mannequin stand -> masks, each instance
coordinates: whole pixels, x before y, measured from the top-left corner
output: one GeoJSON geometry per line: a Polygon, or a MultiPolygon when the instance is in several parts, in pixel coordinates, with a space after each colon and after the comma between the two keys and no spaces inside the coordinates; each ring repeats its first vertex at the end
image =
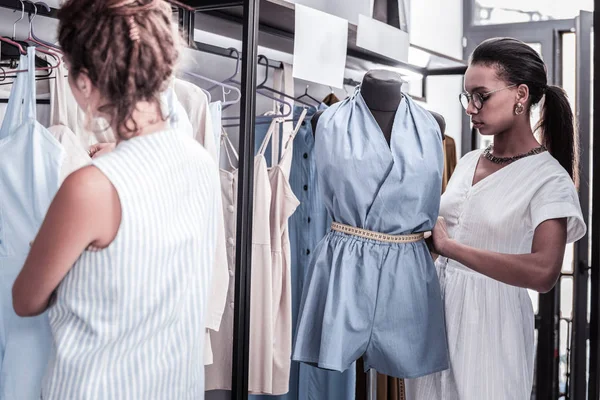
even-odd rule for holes
{"type": "Polygon", "coordinates": [[[377,400],[377,371],[374,369],[370,369],[367,373],[367,400],[377,400]]]}

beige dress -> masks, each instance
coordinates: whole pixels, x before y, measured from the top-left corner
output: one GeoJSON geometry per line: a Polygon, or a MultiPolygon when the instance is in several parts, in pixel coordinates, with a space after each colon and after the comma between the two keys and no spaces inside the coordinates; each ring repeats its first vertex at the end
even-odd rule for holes
{"type": "MultiPolygon", "coordinates": [[[[271,203],[271,188],[266,161],[263,154],[258,154],[254,161],[254,187],[251,272],[250,357],[249,378],[249,392],[254,393],[269,393],[271,389],[273,321],[267,316],[271,315],[272,293],[267,288],[272,288],[271,253],[271,237],[268,223],[271,203]]],[[[213,353],[213,364],[206,367],[205,390],[230,390],[232,377],[233,332],[235,273],[237,200],[238,182],[238,169],[234,166],[236,156],[234,147],[227,137],[223,135],[224,147],[222,152],[229,160],[230,170],[221,169],[221,184],[225,222],[225,229],[230,280],[227,292],[227,303],[219,332],[210,331],[213,353]]]]}
{"type": "MultiPolygon", "coordinates": [[[[268,169],[272,192],[271,201],[270,223],[271,237],[272,279],[273,282],[272,291],[273,302],[272,306],[273,334],[271,392],[268,394],[279,395],[287,393],[289,389],[292,343],[292,300],[291,277],[291,252],[288,227],[288,220],[300,204],[289,183],[289,176],[293,154],[292,147],[294,138],[307,112],[304,112],[299,119],[293,132],[287,132],[285,124],[283,129],[284,143],[281,158],[278,157],[278,134],[274,135],[272,150],[272,167],[268,169]]],[[[267,140],[271,133],[267,133],[267,140]]]]}

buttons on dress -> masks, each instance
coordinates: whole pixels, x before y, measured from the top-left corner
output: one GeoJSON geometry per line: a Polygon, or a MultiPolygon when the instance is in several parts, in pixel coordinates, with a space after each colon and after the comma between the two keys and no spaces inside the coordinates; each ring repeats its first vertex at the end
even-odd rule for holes
{"type": "Polygon", "coordinates": [[[308,157],[308,153],[304,153],[303,156],[304,159],[307,159],[308,157]]]}
{"type": "Polygon", "coordinates": [[[311,224],[311,219],[309,216],[307,220],[309,224],[310,222],[311,224]]]}
{"type": "Polygon", "coordinates": [[[229,205],[227,208],[228,211],[232,213],[235,212],[235,207],[233,205],[229,205]]]}
{"type": "Polygon", "coordinates": [[[230,302],[229,304],[230,308],[232,308],[233,309],[235,305],[235,303],[234,302],[230,302]]]}
{"type": "Polygon", "coordinates": [[[234,275],[234,271],[233,270],[229,270],[229,274],[232,278],[234,275]]]}
{"type": "Polygon", "coordinates": [[[306,252],[307,255],[310,255],[310,249],[307,249],[306,252]]]}
{"type": "Polygon", "coordinates": [[[304,185],[303,187],[304,191],[307,191],[308,189],[308,185],[304,185]]]}
{"type": "Polygon", "coordinates": [[[233,246],[234,244],[235,246],[235,239],[231,237],[229,238],[228,239],[228,243],[233,246]]]}

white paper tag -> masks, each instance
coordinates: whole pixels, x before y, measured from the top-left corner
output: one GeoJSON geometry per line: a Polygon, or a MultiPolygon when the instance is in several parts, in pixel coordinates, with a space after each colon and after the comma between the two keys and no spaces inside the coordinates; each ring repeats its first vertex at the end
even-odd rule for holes
{"type": "Polygon", "coordinates": [[[408,33],[376,20],[360,14],[357,35],[357,46],[365,49],[385,56],[401,62],[408,62],[408,55],[410,43],[408,33]]]}
{"type": "Polygon", "coordinates": [[[332,87],[342,88],[346,62],[348,33],[348,21],[340,18],[296,3],[293,72],[293,77],[332,87]]]}

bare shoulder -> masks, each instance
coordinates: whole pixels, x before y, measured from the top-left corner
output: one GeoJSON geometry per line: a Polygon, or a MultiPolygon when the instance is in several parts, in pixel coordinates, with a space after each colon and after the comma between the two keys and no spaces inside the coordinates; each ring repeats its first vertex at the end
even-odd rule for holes
{"type": "Polygon", "coordinates": [[[110,181],[99,169],[94,166],[87,166],[74,172],[67,177],[61,186],[60,191],[65,197],[82,200],[93,203],[103,202],[112,197],[111,194],[113,191],[116,195],[116,190],[110,181]]]}

